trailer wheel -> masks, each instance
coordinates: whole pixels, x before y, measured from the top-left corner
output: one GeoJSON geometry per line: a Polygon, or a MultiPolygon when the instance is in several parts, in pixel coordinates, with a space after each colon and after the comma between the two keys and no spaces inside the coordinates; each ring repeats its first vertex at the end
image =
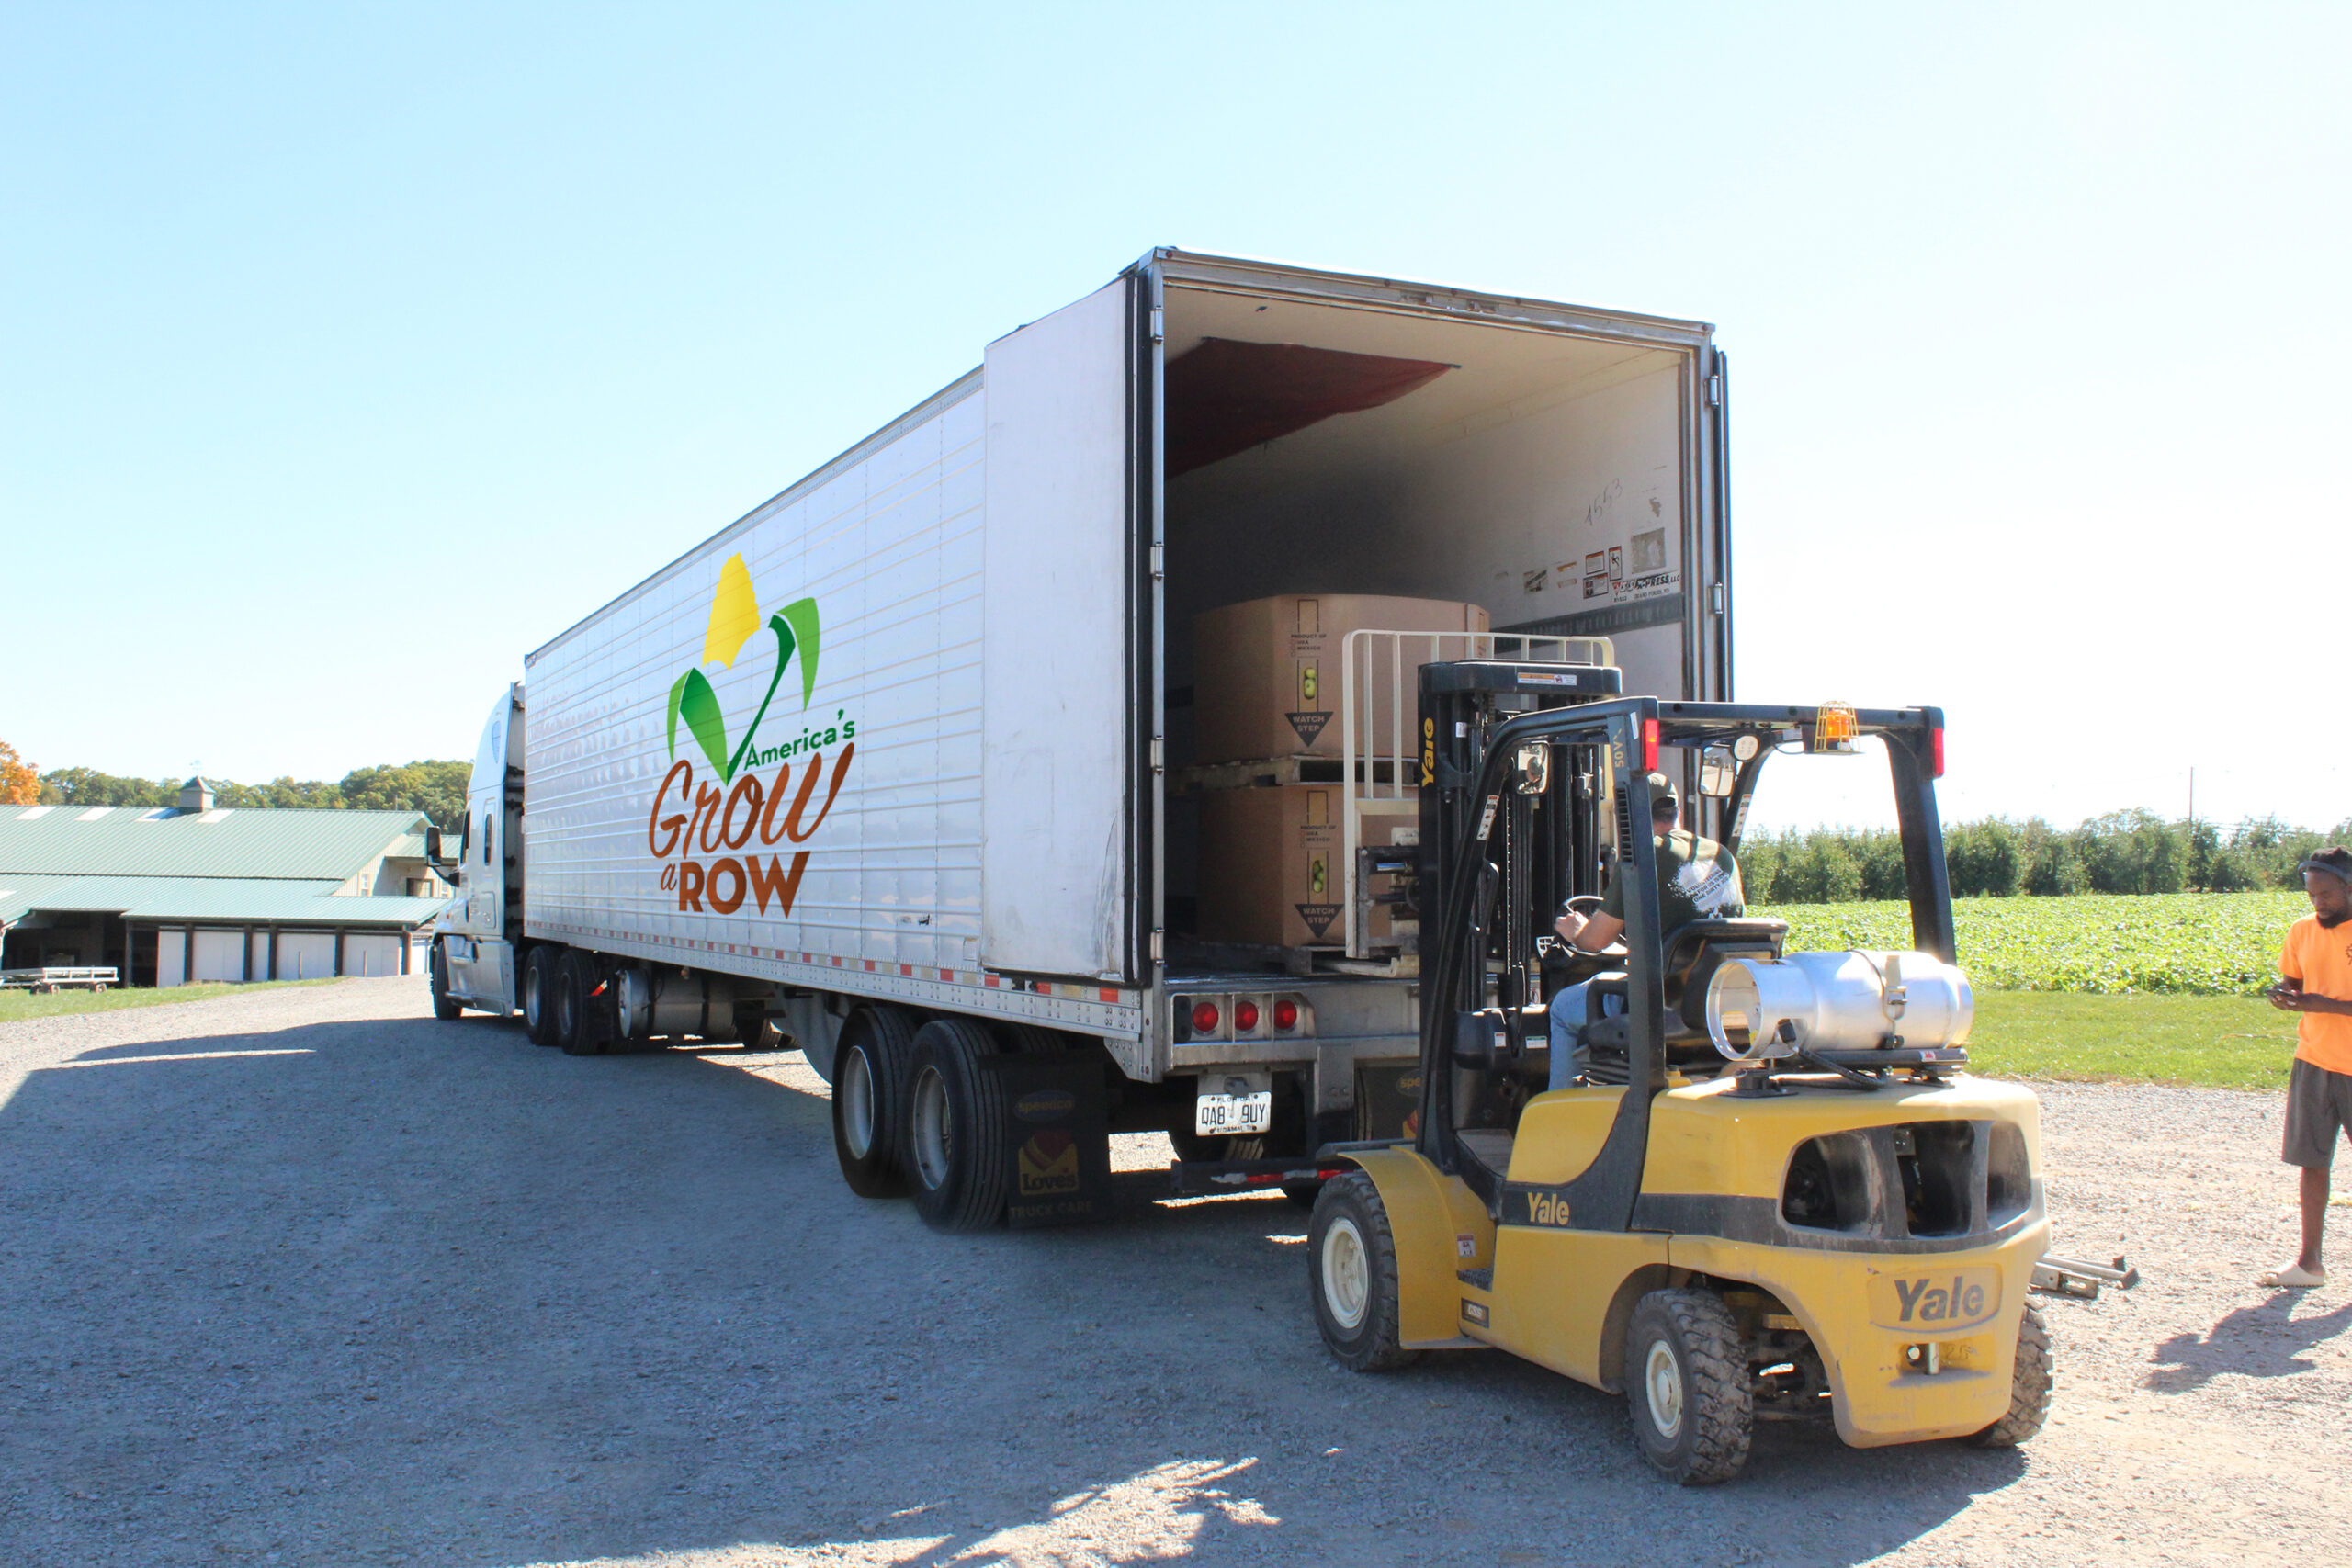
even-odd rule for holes
{"type": "Polygon", "coordinates": [[[1989,1448],[2011,1447],[2030,1439],[2041,1430],[2049,1412],[2053,1384],[2053,1359],[2046,1324],[2035,1304],[2028,1303],[2021,1320],[2012,1377],[2012,1398],[2008,1411],[1998,1420],[1965,1439],[1975,1446],[1989,1448]]]}
{"type": "Polygon", "coordinates": [[[528,1039],[536,1045],[549,1046],[557,1044],[553,1000],[555,971],[562,949],[543,944],[532,947],[525,956],[521,976],[523,1012],[528,1039]]]}
{"type": "Polygon", "coordinates": [[[568,1055],[582,1055],[597,1054],[600,1047],[589,1016],[589,993],[594,984],[594,959],[578,950],[567,950],[555,964],[552,990],[552,1042],[568,1055]]]}
{"type": "Polygon", "coordinates": [[[1663,1475],[1683,1485],[1713,1485],[1736,1477],[1747,1460],[1752,1434],[1753,1410],[1738,1324],[1719,1296],[1705,1289],[1649,1292],[1635,1304],[1627,1332],[1624,1371],[1630,1417],[1642,1455],[1663,1475]]]}
{"type": "Polygon", "coordinates": [[[853,1012],[841,1032],[832,1064],[832,1126],[837,1156],[845,1181],[859,1197],[882,1198],[901,1195],[907,1184],[899,1157],[914,1029],[903,1011],[891,1007],[867,1007],[853,1012]]]}
{"type": "Polygon", "coordinates": [[[1333,1357],[1354,1371],[1385,1371],[1417,1361],[1420,1352],[1400,1348],[1399,1266],[1391,1225],[1373,1179],[1360,1170],[1325,1183],[1317,1200],[1308,1236],[1308,1279],[1317,1325],[1333,1357]]]}
{"type": "Polygon", "coordinates": [[[428,961],[429,981],[434,1012],[436,1019],[446,1021],[458,1020],[462,1015],[462,1006],[449,995],[446,951],[443,943],[435,941],[429,950],[428,961]]]}
{"type": "Polygon", "coordinates": [[[985,1058],[996,1054],[995,1043],[982,1026],[962,1019],[940,1019],[925,1025],[915,1036],[907,1107],[903,1160],[919,1213],[932,1226],[955,1233],[989,1229],[1002,1221],[1006,1205],[1010,1153],[1006,1134],[1006,1110],[999,1079],[981,1066],[985,1058]]]}

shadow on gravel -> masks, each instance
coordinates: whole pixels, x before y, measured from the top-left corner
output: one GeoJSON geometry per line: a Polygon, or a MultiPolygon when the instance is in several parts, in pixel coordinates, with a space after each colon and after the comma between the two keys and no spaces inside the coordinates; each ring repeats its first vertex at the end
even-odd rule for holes
{"type": "Polygon", "coordinates": [[[1766,1428],[1743,1483],[1693,1494],[1656,1483],[1631,1450],[1620,1402],[1498,1354],[1445,1352],[1387,1378],[1346,1374],[1327,1359],[1305,1308],[1304,1213],[1279,1198],[1138,1207],[1118,1225],[952,1238],[926,1232],[907,1204],[856,1200],[835,1171],[825,1101],[685,1051],[577,1060],[532,1047],[511,1024],[394,1019],[108,1048],[31,1076],[0,1111],[0,1561],[11,1564],[413,1563],[469,1568],[579,1560],[828,1562],[1857,1562],[1897,1549],[2023,1474],[2024,1458],[1946,1445],[1853,1452],[1825,1433],[1766,1428]]]}
{"type": "Polygon", "coordinates": [[[2292,1313],[2302,1292],[2279,1292],[2265,1302],[2233,1310],[2216,1322],[2202,1337],[2193,1333],[2177,1335],[2156,1346],[2149,1359],[2157,1366],[2143,1384],[2153,1391],[2176,1393],[2198,1389],[2218,1375],[2231,1374],[2264,1378],[2287,1376],[2313,1370],[2315,1365],[2302,1354],[2352,1327],[2352,1302],[2323,1314],[2297,1318],[2292,1313]]]}

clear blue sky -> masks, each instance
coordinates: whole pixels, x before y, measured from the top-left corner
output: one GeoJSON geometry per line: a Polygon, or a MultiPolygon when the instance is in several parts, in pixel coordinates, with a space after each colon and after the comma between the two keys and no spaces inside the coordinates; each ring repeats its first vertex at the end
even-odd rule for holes
{"type": "MultiPolygon", "coordinates": [[[[332,777],[364,762],[469,755],[486,707],[531,647],[976,362],[986,341],[1079,295],[1160,243],[1713,320],[1731,355],[1742,695],[1942,703],[1953,722],[1948,814],[2182,810],[2193,764],[2201,816],[2273,811],[2320,827],[2352,815],[2346,520],[2346,7],[1282,6],[10,6],[0,18],[0,613],[10,633],[0,733],[42,767],[332,777]]],[[[1870,817],[1883,774],[1858,763],[1829,792],[1783,800],[1787,818],[1870,817]]]]}

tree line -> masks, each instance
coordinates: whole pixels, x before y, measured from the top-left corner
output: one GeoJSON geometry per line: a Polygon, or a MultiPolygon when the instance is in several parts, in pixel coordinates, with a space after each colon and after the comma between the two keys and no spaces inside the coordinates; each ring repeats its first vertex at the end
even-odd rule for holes
{"type": "MultiPolygon", "coordinates": [[[[292,808],[421,811],[444,829],[458,829],[466,813],[466,793],[472,764],[462,761],[424,761],[356,769],[338,781],[298,780],[286,776],[257,785],[209,778],[216,807],[244,808],[292,808]]],[[[37,803],[75,807],[165,807],[177,805],[182,779],[153,779],[111,775],[93,769],[68,767],[40,773],[31,790],[37,803]]]]}
{"type": "MultiPolygon", "coordinates": [[[[2302,886],[2294,867],[2314,849],[2352,840],[2352,818],[2324,834],[2264,816],[2227,828],[2207,821],[2166,820],[2144,809],[2097,816],[2068,830],[2035,818],[2020,821],[1997,817],[1944,826],[1945,860],[1954,897],[1993,897],[2220,892],[2302,886]]],[[[1749,835],[1736,852],[1747,901],[1755,906],[1902,898],[1905,894],[1900,840],[1895,830],[1838,828],[1749,835]]]]}

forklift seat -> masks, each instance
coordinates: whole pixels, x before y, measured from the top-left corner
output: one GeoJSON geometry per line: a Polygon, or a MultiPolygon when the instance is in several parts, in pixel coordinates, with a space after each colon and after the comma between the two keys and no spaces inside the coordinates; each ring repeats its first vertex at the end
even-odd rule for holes
{"type": "MultiPolygon", "coordinates": [[[[1724,958],[1741,954],[1780,957],[1786,941],[1787,922],[1775,919],[1697,919],[1679,928],[1668,941],[1662,969],[1665,1011],[1662,1043],[1667,1065],[1679,1069],[1720,1068],[1724,1065],[1706,1031],[1704,1009],[1707,987],[1724,958]]],[[[1623,994],[1623,980],[1597,982],[1588,995],[1589,1022],[1584,1039],[1592,1055],[1589,1074],[1598,1082],[1622,1082],[1626,1068],[1627,1043],[1623,1018],[1602,1018],[1601,997],[1606,993],[1623,994]]]]}
{"type": "Polygon", "coordinates": [[[1784,919],[1759,918],[1695,919],[1679,928],[1668,941],[1662,966],[1665,1002],[1669,1010],[1678,1011],[1684,1028],[1705,1035],[1704,1010],[1706,990],[1724,956],[1762,953],[1777,959],[1783,952],[1788,928],[1784,919]]]}

